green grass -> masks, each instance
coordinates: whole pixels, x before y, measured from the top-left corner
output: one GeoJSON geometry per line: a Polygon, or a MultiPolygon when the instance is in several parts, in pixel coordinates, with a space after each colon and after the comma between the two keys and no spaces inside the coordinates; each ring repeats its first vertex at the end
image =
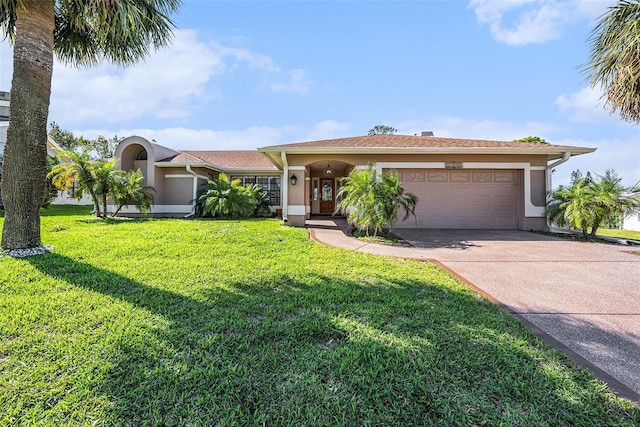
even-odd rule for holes
{"type": "Polygon", "coordinates": [[[436,266],[415,261],[372,256],[318,245],[309,240],[306,230],[281,226],[277,220],[230,221],[172,220],[94,221],[87,218],[87,210],[64,209],[56,215],[42,217],[43,243],[55,246],[52,253],[24,259],[0,257],[0,425],[174,425],[178,426],[251,425],[325,426],[344,425],[449,425],[562,426],[639,425],[640,410],[616,396],[588,372],[576,368],[566,357],[543,344],[514,318],[483,299],[436,266]]]}
{"type": "Polygon", "coordinates": [[[613,229],[599,228],[596,235],[613,237],[627,239],[636,240],[640,241],[640,231],[622,230],[617,229],[613,229]]]}

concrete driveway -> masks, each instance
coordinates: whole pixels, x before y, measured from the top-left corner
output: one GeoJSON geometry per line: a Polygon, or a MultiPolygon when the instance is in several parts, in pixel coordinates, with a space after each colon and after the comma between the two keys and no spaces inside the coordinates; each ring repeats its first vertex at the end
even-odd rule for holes
{"type": "Polygon", "coordinates": [[[410,243],[413,247],[394,247],[365,243],[351,237],[347,231],[350,227],[342,220],[307,222],[312,237],[323,243],[364,252],[436,261],[468,282],[492,300],[517,316],[545,341],[565,352],[577,362],[591,370],[622,396],[635,402],[640,402],[640,255],[635,254],[640,248],[627,246],[572,241],[529,232],[508,230],[466,230],[400,229],[394,230],[395,234],[410,243]]]}

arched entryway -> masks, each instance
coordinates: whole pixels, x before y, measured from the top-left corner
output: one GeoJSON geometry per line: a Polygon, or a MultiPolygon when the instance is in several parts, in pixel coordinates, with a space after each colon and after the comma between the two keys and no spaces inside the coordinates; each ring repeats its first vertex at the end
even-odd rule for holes
{"type": "Polygon", "coordinates": [[[308,201],[311,215],[330,215],[335,213],[338,200],[337,195],[342,184],[342,179],[350,173],[354,166],[347,163],[335,160],[328,159],[315,162],[308,165],[309,181],[308,201]]]}

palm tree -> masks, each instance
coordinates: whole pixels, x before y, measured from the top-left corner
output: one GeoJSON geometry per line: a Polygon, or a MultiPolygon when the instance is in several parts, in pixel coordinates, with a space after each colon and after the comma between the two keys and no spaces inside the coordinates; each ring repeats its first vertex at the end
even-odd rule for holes
{"type": "Polygon", "coordinates": [[[598,228],[603,225],[612,226],[616,225],[627,215],[636,212],[640,210],[640,201],[631,196],[632,192],[632,188],[625,188],[621,183],[622,180],[613,169],[609,169],[593,183],[594,201],[602,215],[595,218],[594,222],[591,226],[591,236],[595,236],[598,228]]]}
{"type": "Polygon", "coordinates": [[[587,177],[581,178],[579,172],[571,174],[574,178],[569,186],[561,186],[551,194],[551,199],[546,209],[549,220],[559,226],[582,230],[583,236],[595,236],[599,227],[604,224],[611,224],[619,222],[624,215],[640,211],[640,202],[631,196],[631,190],[621,185],[621,178],[611,169],[606,171],[605,175],[592,179],[588,173],[587,177]]]}
{"type": "Polygon", "coordinates": [[[378,176],[373,166],[369,165],[366,169],[354,169],[344,181],[337,195],[338,202],[337,211],[348,212],[347,220],[351,224],[364,231],[368,237],[371,231],[375,237],[386,225],[392,226],[397,220],[398,211],[401,207],[406,212],[402,220],[408,219],[412,214],[415,218],[415,209],[418,200],[416,196],[410,193],[406,193],[395,170],[389,171],[378,176]]]}
{"type": "Polygon", "coordinates": [[[12,95],[9,126],[4,155],[3,173],[1,186],[5,204],[5,217],[1,246],[6,250],[41,246],[39,208],[44,196],[46,168],[46,128],[50,96],[54,51],[62,61],[80,66],[98,64],[103,58],[121,65],[129,65],[146,56],[151,45],[157,49],[169,43],[174,25],[169,16],[178,10],[180,0],[71,1],[66,0],[0,0],[0,25],[4,33],[14,44],[14,70],[11,90],[12,95]]]}
{"type": "Polygon", "coordinates": [[[93,173],[95,181],[95,186],[94,190],[96,195],[102,203],[102,212],[97,211],[97,216],[107,217],[107,202],[108,198],[111,194],[116,192],[121,182],[125,180],[127,174],[125,171],[117,169],[115,167],[117,159],[108,160],[98,160],[93,162],[93,173]]]}
{"type": "Polygon", "coordinates": [[[220,173],[217,179],[209,180],[209,188],[197,199],[202,207],[202,216],[210,215],[214,217],[241,218],[250,218],[254,213],[258,203],[250,189],[243,187],[238,179],[230,181],[226,174],[220,173]]]}
{"type": "Polygon", "coordinates": [[[546,214],[551,222],[561,227],[568,227],[572,229],[582,230],[583,236],[587,236],[588,229],[593,223],[599,214],[594,210],[597,208],[594,202],[594,192],[592,186],[588,184],[585,178],[581,178],[569,186],[559,186],[558,189],[551,193],[549,201],[546,208],[546,214]]]}
{"type": "Polygon", "coordinates": [[[151,187],[143,187],[144,177],[140,169],[125,174],[124,179],[119,180],[113,190],[112,194],[116,207],[112,216],[115,217],[124,206],[134,205],[139,210],[143,213],[148,212],[153,204],[153,193],[156,191],[151,187]]]}
{"type": "Polygon", "coordinates": [[[592,32],[589,41],[591,45],[591,52],[590,59],[584,67],[583,71],[587,74],[592,87],[601,86],[604,90],[603,98],[611,112],[619,112],[622,119],[632,122],[640,122],[640,62],[637,55],[640,50],[640,2],[636,0],[632,1],[625,0],[617,3],[609,8],[608,13],[604,15],[592,32]]]}
{"type": "Polygon", "coordinates": [[[77,153],[72,151],[58,151],[58,157],[64,162],[54,166],[51,171],[47,176],[52,179],[53,185],[60,190],[68,190],[75,182],[77,186],[74,192],[74,198],[78,200],[82,199],[85,195],[89,196],[94,204],[94,208],[97,215],[99,215],[99,197],[96,191],[96,181],[94,173],[94,163],[91,159],[88,152],[77,153]]]}

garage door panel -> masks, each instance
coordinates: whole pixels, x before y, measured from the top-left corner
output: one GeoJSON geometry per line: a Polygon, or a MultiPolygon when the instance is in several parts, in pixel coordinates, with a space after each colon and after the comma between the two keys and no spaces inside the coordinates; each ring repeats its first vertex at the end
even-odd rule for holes
{"type": "MultiPolygon", "coordinates": [[[[417,225],[413,219],[397,222],[396,227],[463,228],[475,228],[514,229],[518,228],[518,172],[514,170],[428,170],[412,169],[403,171],[403,185],[406,191],[415,194],[419,200],[416,210],[417,225]]],[[[405,212],[399,212],[399,218],[403,216],[405,212]]]]}

